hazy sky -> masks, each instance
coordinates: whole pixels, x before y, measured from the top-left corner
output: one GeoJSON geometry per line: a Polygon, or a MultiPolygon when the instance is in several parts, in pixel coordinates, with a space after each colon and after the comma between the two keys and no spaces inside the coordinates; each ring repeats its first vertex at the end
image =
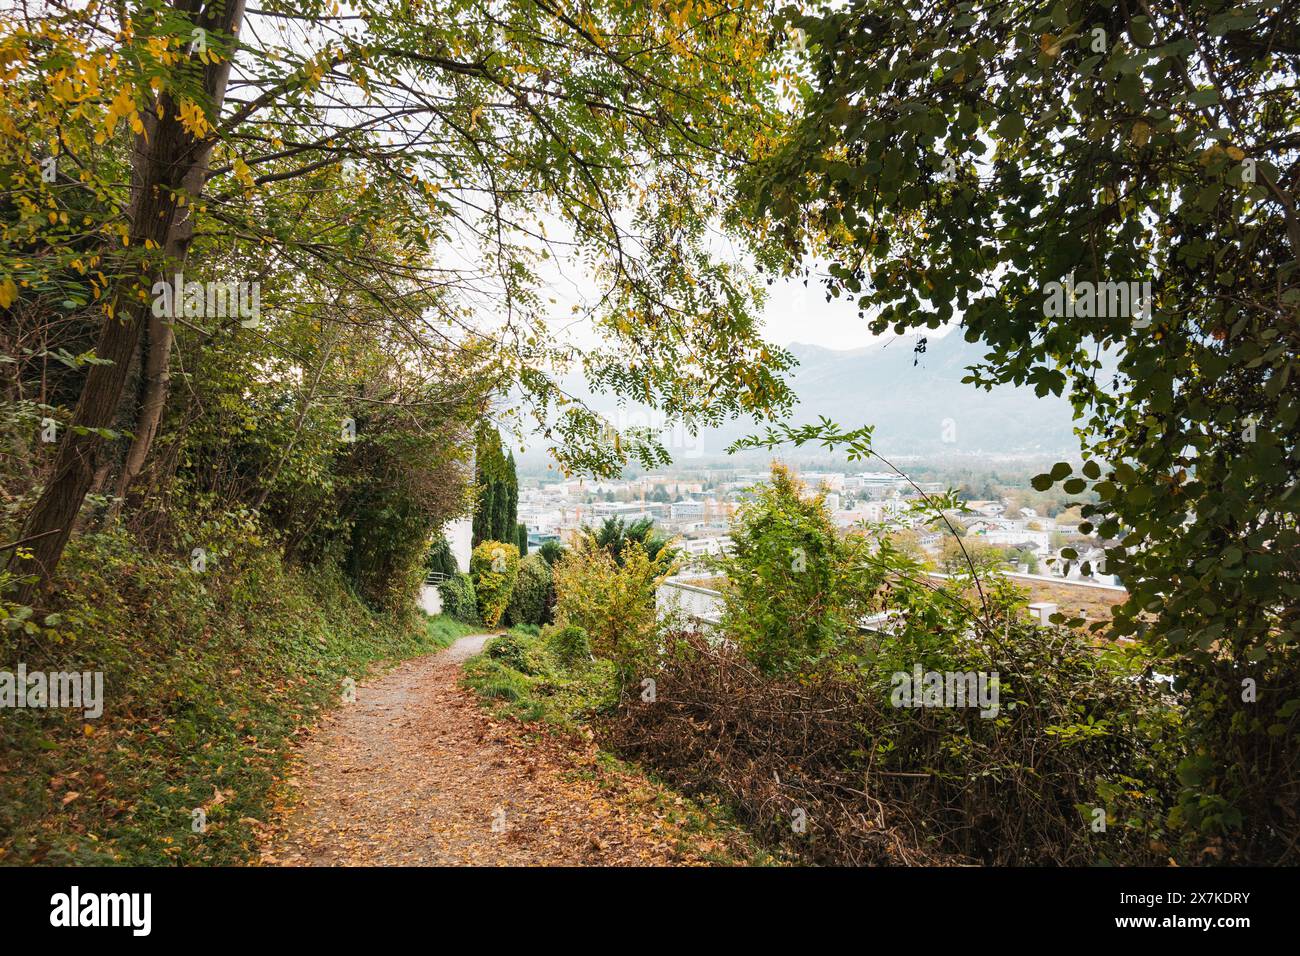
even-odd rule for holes
{"type": "MultiPolygon", "coordinates": [[[[835,298],[827,303],[824,288],[815,277],[810,277],[806,289],[801,279],[792,279],[775,283],[768,288],[769,298],[764,310],[764,333],[769,340],[780,346],[786,346],[793,342],[816,345],[835,350],[846,350],[860,348],[882,340],[896,338],[892,332],[874,337],[868,329],[868,319],[859,316],[856,304],[842,298],[835,298]]],[[[951,331],[951,326],[908,333],[909,341],[922,334],[932,340],[943,337],[951,331]]]]}
{"type": "Polygon", "coordinates": [[[809,278],[807,288],[799,278],[775,283],[768,288],[769,298],[764,311],[764,331],[767,338],[778,345],[785,346],[793,342],[817,345],[838,350],[859,348],[870,344],[874,339],[867,327],[867,320],[859,316],[856,304],[843,299],[826,300],[824,290],[815,278],[809,278]]]}

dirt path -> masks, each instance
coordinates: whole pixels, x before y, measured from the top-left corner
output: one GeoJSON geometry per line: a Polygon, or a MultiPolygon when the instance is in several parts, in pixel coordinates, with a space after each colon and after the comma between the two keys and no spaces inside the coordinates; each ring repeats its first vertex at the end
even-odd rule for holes
{"type": "Polygon", "coordinates": [[[356,701],[329,714],[303,744],[288,782],[298,798],[263,840],[262,863],[273,865],[547,865],[688,864],[697,861],[675,825],[666,821],[643,788],[593,773],[594,753],[584,755],[568,747],[526,741],[520,724],[495,719],[458,685],[461,662],[479,652],[492,635],[464,637],[442,653],[411,660],[357,687],[356,701]]]}

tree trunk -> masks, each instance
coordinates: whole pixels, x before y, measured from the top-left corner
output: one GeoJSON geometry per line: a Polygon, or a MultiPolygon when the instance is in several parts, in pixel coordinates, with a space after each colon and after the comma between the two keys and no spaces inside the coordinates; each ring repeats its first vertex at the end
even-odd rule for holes
{"type": "MultiPolygon", "coordinates": [[[[143,391],[135,430],[116,488],[116,497],[125,498],[131,484],[142,470],[161,422],[170,391],[170,356],[174,340],[174,326],[171,319],[150,314],[145,345],[146,353],[143,370],[143,391]]],[[[180,270],[186,264],[195,226],[195,205],[189,201],[171,228],[165,245],[166,259],[180,270]]],[[[215,138],[210,138],[197,152],[182,182],[183,193],[192,200],[201,195],[215,138]]],[[[230,60],[226,59],[206,67],[205,88],[209,93],[214,122],[219,119],[230,71],[230,60]]],[[[229,0],[232,19],[228,25],[207,27],[226,33],[237,33],[243,14],[244,0],[229,0]]],[[[207,16],[220,16],[214,11],[207,16]]]]}
{"type": "MultiPolygon", "coordinates": [[[[19,588],[18,601],[28,605],[50,582],[67,543],[74,522],[101,463],[105,440],[92,430],[112,425],[141,334],[152,313],[150,301],[139,299],[140,276],[120,279],[113,293],[114,313],[105,323],[95,350],[97,357],[111,363],[91,365],[69,427],[60,446],[49,481],[28,516],[20,538],[33,540],[28,557],[15,558],[10,568],[20,575],[36,575],[36,580],[19,588]]],[[[178,107],[168,90],[159,99],[161,118],[147,117],[146,134],[136,139],[133,167],[133,194],[130,215],[130,246],[140,249],[148,242],[171,251],[179,190],[186,189],[186,204],[192,206],[201,188],[214,141],[197,142],[180,123],[178,107]]],[[[244,0],[210,3],[207,11],[199,15],[202,0],[174,0],[173,8],[210,33],[230,38],[237,33],[243,17],[244,0]]],[[[203,68],[204,91],[209,97],[211,121],[218,121],[230,68],[229,57],[203,68]]]]}

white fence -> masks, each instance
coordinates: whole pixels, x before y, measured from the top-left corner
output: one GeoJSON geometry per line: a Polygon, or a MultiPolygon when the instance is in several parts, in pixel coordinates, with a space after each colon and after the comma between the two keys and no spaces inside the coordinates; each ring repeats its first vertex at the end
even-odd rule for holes
{"type": "MultiPolygon", "coordinates": [[[[662,583],[656,592],[657,606],[661,616],[675,611],[698,623],[716,627],[721,619],[723,604],[721,592],[704,588],[669,578],[662,583]]],[[[858,624],[861,629],[871,631],[886,630],[892,615],[887,612],[862,619],[858,624]]]]}
{"type": "Polygon", "coordinates": [[[657,608],[660,616],[675,612],[683,614],[690,619],[706,625],[715,626],[720,622],[722,607],[722,596],[720,592],[688,584],[669,578],[662,582],[656,593],[657,608]]]}
{"type": "MultiPolygon", "coordinates": [[[[723,608],[721,592],[689,584],[669,577],[657,588],[656,597],[658,612],[662,616],[675,611],[698,623],[714,627],[720,622],[723,608]]],[[[1001,572],[1008,578],[1049,583],[1066,587],[1078,587],[1126,594],[1126,589],[1120,586],[1083,581],[1009,572],[1001,572]]],[[[886,612],[865,618],[859,622],[859,628],[865,631],[888,632],[894,612],[886,612]]],[[[1057,609],[1054,604],[1041,603],[1030,605],[1030,615],[1046,624],[1048,615],[1057,609]]],[[[950,576],[931,571],[930,578],[946,579],[950,576]]]]}

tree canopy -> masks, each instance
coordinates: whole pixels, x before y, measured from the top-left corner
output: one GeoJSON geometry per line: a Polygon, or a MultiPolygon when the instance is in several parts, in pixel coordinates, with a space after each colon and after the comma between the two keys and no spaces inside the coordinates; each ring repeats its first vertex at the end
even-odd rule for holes
{"type": "Polygon", "coordinates": [[[88,493],[109,492],[132,512],[162,488],[180,430],[210,425],[188,392],[194,374],[295,377],[285,415],[294,434],[263,478],[280,481],[305,446],[299,437],[327,395],[363,404],[482,414],[485,397],[512,384],[522,398],[510,410],[538,425],[565,469],[615,472],[630,458],[661,462],[667,454],[652,432],[619,433],[557,384],[564,369],[578,367],[595,386],[704,424],[785,407],[790,398],[779,376],[790,357],[762,341],[755,322],[761,289],[737,262],[714,252],[718,229],[747,242],[728,186],[755,145],[774,140],[783,120],[769,84],[778,51],[767,6],[756,0],[582,4],[366,0],[347,12],[324,0],[304,4],[140,0],[28,11],[0,24],[0,177],[6,195],[0,219],[0,304],[12,320],[10,393],[31,426],[49,417],[60,425],[57,443],[41,448],[34,472],[49,471],[24,516],[14,573],[48,582],[88,493]],[[541,290],[562,263],[580,264],[599,292],[563,317],[541,290]],[[369,363],[395,380],[381,395],[335,382],[340,365],[369,363]],[[588,322],[597,344],[581,351],[554,331],[557,319],[588,322]],[[212,308],[213,284],[244,292],[243,309],[212,308]]]}
{"type": "Polygon", "coordinates": [[[949,322],[989,350],[966,380],[980,387],[1009,382],[1072,397],[1085,456],[1080,472],[1065,461],[1034,481],[1040,490],[1059,482],[1073,496],[1091,488],[1100,500],[1084,506],[1085,527],[1110,541],[1106,569],[1124,580],[1131,598],[1116,614],[1114,634],[1141,636],[1193,695],[1195,754],[1180,769],[1186,819],[1209,832],[1241,823],[1241,806],[1253,804],[1251,839],[1269,841],[1274,788],[1295,775],[1300,591],[1300,454],[1296,445],[1300,221],[1297,217],[1297,29],[1294,5],[1270,2],[1103,0],[931,4],[858,0],[821,11],[787,10],[790,26],[807,39],[807,70],[799,127],[746,177],[753,213],[787,248],[771,267],[805,270],[810,256],[825,257],[827,295],[855,298],[874,332],[934,330],[949,322]],[[1245,734],[1267,742],[1242,756],[1245,734]],[[1242,688],[1271,688],[1258,702],[1242,688]]]}

